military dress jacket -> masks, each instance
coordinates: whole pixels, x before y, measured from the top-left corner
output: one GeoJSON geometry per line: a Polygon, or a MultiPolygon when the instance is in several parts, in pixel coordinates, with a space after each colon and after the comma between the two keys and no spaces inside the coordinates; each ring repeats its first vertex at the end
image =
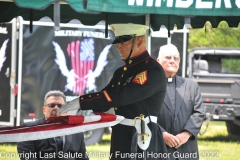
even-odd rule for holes
{"type": "MultiPolygon", "coordinates": [[[[41,139],[42,140],[28,141],[18,142],[17,145],[17,149],[19,154],[21,154],[20,160],[24,160],[28,159],[33,160],[89,160],[89,159],[86,152],[86,148],[84,140],[84,136],[83,133],[75,133],[77,134],[67,135],[65,136],[63,142],[64,143],[62,151],[58,152],[57,149],[56,143],[54,139],[55,138],[41,139]],[[26,157],[29,152],[31,156],[32,157],[26,157]]],[[[37,125],[42,124],[45,122],[45,117],[44,117],[32,122],[25,123],[21,126],[33,126],[37,125]]]]}
{"type": "Polygon", "coordinates": [[[172,148],[168,147],[168,150],[171,160],[177,158],[180,160],[195,160],[199,159],[198,155],[198,151],[197,136],[201,128],[204,118],[204,111],[202,103],[202,99],[200,89],[197,82],[187,78],[183,78],[176,75],[175,104],[175,111],[171,102],[169,92],[167,86],[167,90],[163,105],[161,114],[158,119],[158,123],[160,124],[162,131],[165,131],[174,135],[176,135],[184,131],[187,131],[191,133],[190,139],[184,144],[178,148],[172,148]]]}
{"type": "MultiPolygon", "coordinates": [[[[127,61],[125,61],[125,65],[117,69],[108,85],[100,92],[84,95],[79,97],[80,105],[81,109],[86,110],[92,109],[94,111],[101,109],[107,110],[114,107],[116,115],[120,115],[126,117],[124,118],[133,119],[141,114],[148,116],[159,116],[165,95],[166,91],[166,81],[165,74],[163,69],[159,63],[152,59],[147,51],[146,51],[141,54],[127,61]]],[[[111,148],[111,159],[131,159],[127,153],[131,153],[132,134],[134,133],[134,127],[118,124],[112,127],[111,148]]],[[[162,134],[157,123],[150,122],[148,125],[152,133],[152,136],[149,148],[147,150],[148,155],[147,159],[164,159],[162,156],[156,157],[156,153],[167,153],[166,147],[163,141],[162,134]]],[[[137,152],[142,153],[139,147],[137,152]]]]}

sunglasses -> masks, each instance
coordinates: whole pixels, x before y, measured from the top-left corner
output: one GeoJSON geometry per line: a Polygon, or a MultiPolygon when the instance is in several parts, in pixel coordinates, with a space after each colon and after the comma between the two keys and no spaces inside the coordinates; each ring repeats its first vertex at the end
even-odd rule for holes
{"type": "Polygon", "coordinates": [[[50,104],[46,104],[46,106],[50,107],[48,108],[53,108],[57,105],[58,108],[60,108],[64,105],[62,104],[48,103],[50,104]]]}
{"type": "Polygon", "coordinates": [[[164,58],[167,60],[171,60],[173,57],[174,61],[176,61],[176,62],[180,60],[180,57],[174,56],[165,56],[164,58]]]}

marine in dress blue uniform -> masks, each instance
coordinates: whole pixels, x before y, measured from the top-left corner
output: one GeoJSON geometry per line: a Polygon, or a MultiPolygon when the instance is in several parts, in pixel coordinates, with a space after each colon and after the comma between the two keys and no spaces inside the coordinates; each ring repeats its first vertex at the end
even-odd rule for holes
{"type": "Polygon", "coordinates": [[[76,105],[82,110],[105,111],[114,108],[116,115],[124,116],[128,121],[116,125],[112,127],[111,146],[111,159],[143,159],[142,155],[143,151],[137,145],[136,135],[138,136],[136,129],[132,124],[133,119],[141,114],[143,114],[148,121],[146,121],[147,125],[151,132],[151,138],[150,143],[146,151],[146,159],[168,159],[166,155],[167,151],[160,129],[154,118],[159,116],[165,95],[166,91],[166,78],[163,68],[153,59],[151,57],[146,49],[145,37],[145,33],[149,26],[133,24],[114,24],[110,26],[115,34],[115,39],[112,44],[117,44],[117,49],[125,63],[125,65],[117,69],[108,85],[99,92],[84,95],[70,102],[70,104],[60,109],[59,112],[66,112],[66,110],[76,109],[76,105]]]}

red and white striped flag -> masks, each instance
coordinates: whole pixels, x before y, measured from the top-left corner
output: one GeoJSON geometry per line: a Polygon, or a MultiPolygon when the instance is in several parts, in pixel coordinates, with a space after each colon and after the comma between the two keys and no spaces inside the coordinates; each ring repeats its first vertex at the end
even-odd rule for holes
{"type": "Polygon", "coordinates": [[[74,94],[79,95],[79,96],[84,94],[84,90],[85,90],[88,78],[87,76],[90,70],[92,71],[94,67],[94,60],[95,56],[94,47],[94,39],[92,38],[88,38],[81,41],[79,40],[78,39],[75,43],[74,41],[68,44],[67,50],[68,54],[71,58],[72,68],[77,76],[76,78],[75,76],[76,84],[74,90],[73,89],[74,94]]]}
{"type": "Polygon", "coordinates": [[[124,119],[124,117],[117,115],[110,114],[104,113],[98,113],[94,112],[94,115],[84,116],[76,116],[70,115],[68,116],[50,117],[44,124],[27,127],[26,126],[10,127],[6,127],[0,128],[0,143],[3,142],[18,142],[32,140],[36,140],[50,138],[58,136],[68,135],[95,129],[109,127],[109,126],[113,126],[117,124],[124,119]]]}

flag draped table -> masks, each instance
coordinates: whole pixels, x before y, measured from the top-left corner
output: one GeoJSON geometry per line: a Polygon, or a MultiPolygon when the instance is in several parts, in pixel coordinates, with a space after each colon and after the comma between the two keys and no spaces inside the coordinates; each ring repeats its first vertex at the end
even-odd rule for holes
{"type": "Polygon", "coordinates": [[[36,140],[50,138],[58,136],[68,135],[83,132],[100,128],[103,128],[116,125],[117,124],[125,118],[123,117],[118,115],[114,115],[105,113],[96,113],[95,111],[95,113],[88,116],[78,116],[72,115],[66,116],[52,117],[48,118],[44,124],[27,127],[26,126],[10,127],[6,127],[0,128],[0,143],[3,142],[18,142],[32,140],[36,140]]]}

